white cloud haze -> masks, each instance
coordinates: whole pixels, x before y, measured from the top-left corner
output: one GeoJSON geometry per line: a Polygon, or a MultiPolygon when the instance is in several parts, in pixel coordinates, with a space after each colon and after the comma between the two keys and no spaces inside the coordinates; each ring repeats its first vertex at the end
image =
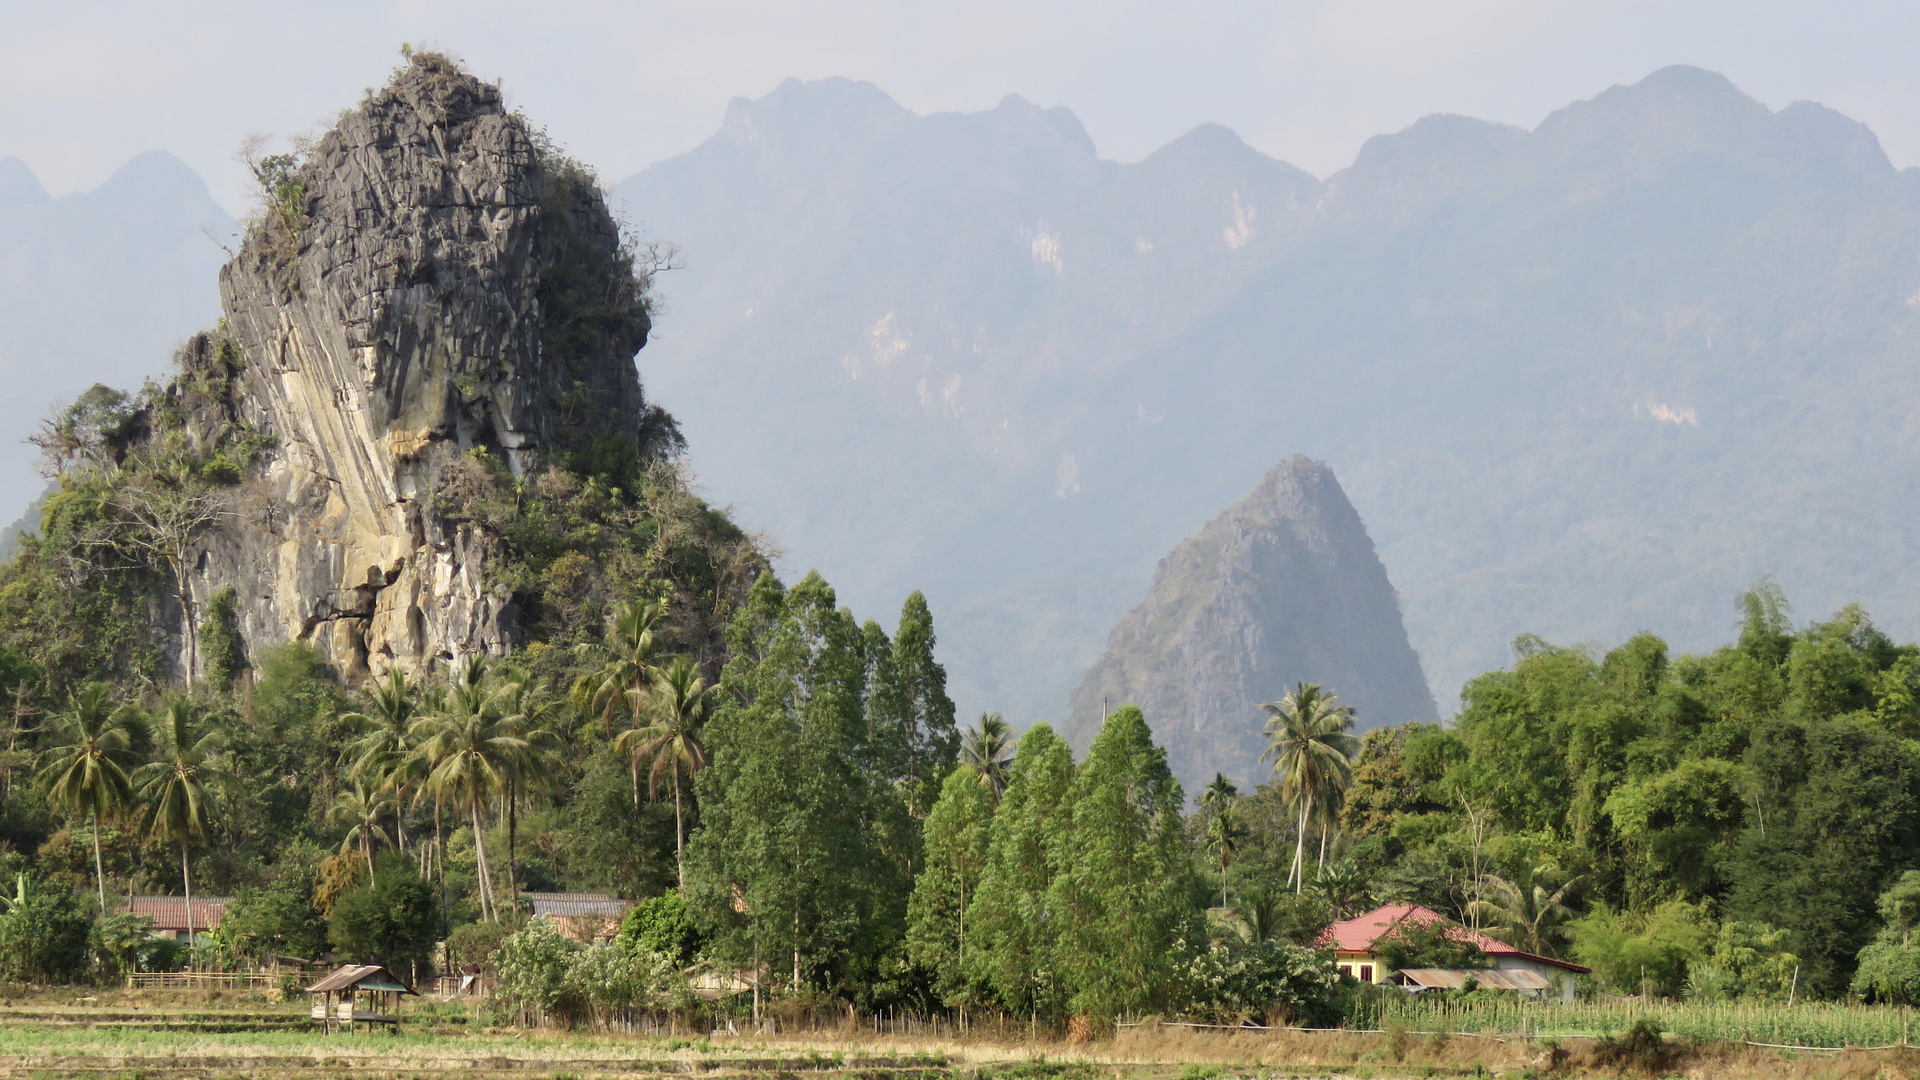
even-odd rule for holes
{"type": "Polygon", "coordinates": [[[478,75],[503,79],[511,97],[613,181],[689,148],[716,128],[729,98],[762,95],[787,76],[870,79],[916,112],[987,109],[1008,92],[1075,110],[1106,157],[1134,160],[1201,122],[1223,123],[1266,152],[1322,176],[1349,163],[1363,140],[1439,111],[1533,126],[1550,110],[1675,62],[1713,68],[1773,107],[1812,98],[1871,125],[1897,165],[1920,164],[1920,76],[1912,75],[1920,6],[1876,0],[1836,0],[1827,4],[1624,0],[1339,0],[1335,2],[1044,3],[1004,0],[939,5],[840,0],[799,5],[736,0],[554,0],[536,5],[485,0],[342,0],[323,4],[251,0],[73,0],[59,5],[0,1],[0,154],[23,158],[55,194],[92,188],[137,152],[164,148],[202,173],[229,209],[245,210],[247,182],[232,154],[244,134],[311,131],[387,75],[401,41],[422,42],[459,54],[478,75]]]}

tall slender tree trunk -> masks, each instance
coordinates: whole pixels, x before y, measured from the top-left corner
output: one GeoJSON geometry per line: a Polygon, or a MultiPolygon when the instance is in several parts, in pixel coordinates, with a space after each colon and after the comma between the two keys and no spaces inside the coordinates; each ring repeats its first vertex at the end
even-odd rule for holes
{"type": "MultiPolygon", "coordinates": [[[[442,825],[442,811],[440,798],[437,792],[434,796],[434,857],[437,863],[436,871],[442,918],[441,923],[442,933],[450,936],[447,925],[450,921],[449,900],[447,894],[445,876],[444,843],[442,825]]],[[[447,974],[452,974],[450,945],[443,940],[443,962],[448,969],[447,974]]]]}
{"type": "Polygon", "coordinates": [[[1328,839],[1329,834],[1331,830],[1330,826],[1323,824],[1320,836],[1318,866],[1318,872],[1323,876],[1325,871],[1328,839]]]}
{"type": "Polygon", "coordinates": [[[509,779],[507,789],[508,863],[510,895],[509,900],[509,913],[518,915],[518,899],[520,894],[517,881],[517,782],[509,779]]]}
{"type": "Polygon", "coordinates": [[[90,815],[92,826],[93,849],[96,866],[96,875],[101,917],[107,915],[104,890],[104,875],[100,836],[100,824],[97,811],[91,811],[90,815]]]}
{"type": "Polygon", "coordinates": [[[1304,847],[1307,825],[1312,805],[1312,796],[1303,796],[1297,829],[1296,852],[1291,873],[1298,894],[1304,890],[1304,847]]]}
{"type": "Polygon", "coordinates": [[[193,949],[195,931],[192,904],[192,897],[187,844],[184,836],[180,842],[181,860],[185,898],[187,941],[189,950],[193,949]]]}
{"type": "Polygon", "coordinates": [[[483,825],[479,801],[476,797],[470,804],[472,824],[475,834],[477,881],[479,888],[483,918],[490,922],[498,922],[497,910],[492,897],[492,886],[483,837],[483,825]]]}
{"type": "Polygon", "coordinates": [[[679,779],[678,763],[674,764],[673,776],[676,822],[676,856],[678,887],[684,896],[686,886],[684,862],[684,835],[681,785],[679,779]]]}

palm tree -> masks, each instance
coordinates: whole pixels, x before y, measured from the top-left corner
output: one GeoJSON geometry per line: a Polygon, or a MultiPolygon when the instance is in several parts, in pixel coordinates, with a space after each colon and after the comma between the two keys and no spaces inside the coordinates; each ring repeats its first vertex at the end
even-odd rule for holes
{"type": "Polygon", "coordinates": [[[179,847],[186,905],[187,941],[191,947],[194,935],[189,854],[190,842],[205,835],[209,763],[224,741],[218,731],[202,728],[195,703],[177,698],[165,708],[156,727],[156,759],[135,771],[133,778],[139,785],[139,797],[146,808],[145,823],[150,838],[173,840],[179,847]]]}
{"type": "Polygon", "coordinates": [[[1209,849],[1215,852],[1219,860],[1221,876],[1221,907],[1227,907],[1227,872],[1229,864],[1237,850],[1237,841],[1246,835],[1246,830],[1236,823],[1231,805],[1223,805],[1218,808],[1208,822],[1206,829],[1206,842],[1209,849]]]}
{"type": "Polygon", "coordinates": [[[410,732],[430,766],[424,784],[428,791],[466,809],[474,834],[482,915],[490,921],[499,921],[493,897],[493,884],[484,841],[484,811],[506,790],[508,778],[527,748],[527,742],[495,713],[485,686],[485,664],[477,657],[458,673],[441,711],[416,722],[410,732]]]}
{"type": "Polygon", "coordinates": [[[693,661],[685,656],[676,658],[670,667],[655,675],[653,723],[623,731],[613,744],[614,753],[629,755],[635,771],[636,795],[639,762],[650,761],[649,798],[657,798],[658,779],[664,770],[671,775],[676,817],[676,858],[679,886],[685,889],[682,770],[690,780],[708,764],[708,756],[701,739],[703,726],[710,712],[714,688],[707,685],[693,661]]]}
{"type": "Polygon", "coordinates": [[[340,720],[357,728],[362,734],[347,746],[345,755],[353,760],[348,774],[355,782],[371,777],[396,795],[396,839],[402,852],[408,847],[401,812],[410,801],[409,796],[424,774],[414,748],[410,729],[421,708],[420,688],[400,669],[392,668],[383,683],[375,683],[368,689],[369,709],[342,714],[340,720]]]}
{"type": "Polygon", "coordinates": [[[1199,802],[1202,807],[1215,811],[1233,804],[1239,793],[1236,785],[1222,773],[1216,772],[1216,776],[1207,786],[1199,798],[1199,802]]]}
{"type": "Polygon", "coordinates": [[[518,801],[527,788],[555,789],[561,786],[561,767],[564,763],[564,738],[551,724],[553,709],[545,681],[535,681],[524,670],[510,669],[490,702],[503,728],[519,735],[527,745],[506,773],[505,803],[508,832],[508,863],[509,885],[515,904],[519,899],[517,872],[517,831],[518,801]]]}
{"type": "Polygon", "coordinates": [[[1539,955],[1556,956],[1555,943],[1567,935],[1566,921],[1572,913],[1565,901],[1567,895],[1580,880],[1578,876],[1567,879],[1556,888],[1550,889],[1551,880],[1559,875],[1557,867],[1542,865],[1531,869],[1525,881],[1518,883],[1489,873],[1480,879],[1480,897],[1469,904],[1469,913],[1477,919],[1483,917],[1496,927],[1492,934],[1513,946],[1539,955]]]}
{"type": "Polygon", "coordinates": [[[999,713],[988,712],[981,715],[978,725],[965,733],[961,753],[962,761],[976,772],[982,784],[987,787],[996,806],[1008,783],[1013,735],[1010,727],[999,713]]]}
{"type": "Polygon", "coordinates": [[[132,746],[141,725],[139,710],[128,705],[115,709],[106,683],[90,682],[71,695],[68,709],[55,720],[55,744],[46,754],[39,773],[51,808],[73,818],[85,813],[90,818],[100,906],[105,912],[104,875],[99,832],[102,820],[123,810],[131,803],[133,793],[130,772],[136,761],[132,746]]]}
{"type": "Polygon", "coordinates": [[[1241,888],[1239,892],[1238,924],[1241,935],[1249,944],[1258,945],[1273,939],[1280,930],[1283,903],[1280,895],[1263,886],[1241,888]]]}
{"type": "Polygon", "coordinates": [[[339,849],[343,853],[358,848],[364,857],[371,887],[375,888],[373,849],[374,841],[389,842],[388,833],[380,826],[383,819],[398,808],[397,800],[380,779],[370,775],[358,777],[353,785],[339,792],[328,812],[329,823],[348,825],[348,831],[339,849]]]}
{"type": "Polygon", "coordinates": [[[1345,858],[1321,867],[1313,888],[1328,904],[1336,918],[1349,917],[1356,909],[1368,904],[1370,897],[1370,885],[1364,872],[1349,858],[1345,858]]]}
{"type": "Polygon", "coordinates": [[[581,654],[599,660],[601,667],[577,679],[572,692],[576,704],[584,713],[600,715],[611,735],[613,715],[623,703],[631,710],[630,727],[639,727],[645,696],[651,686],[655,670],[652,659],[656,644],[656,630],[668,614],[665,602],[628,601],[617,606],[608,618],[604,644],[579,646],[581,654]]]}
{"type": "Polygon", "coordinates": [[[1304,847],[1308,823],[1317,800],[1329,799],[1334,788],[1343,792],[1352,782],[1351,759],[1358,747],[1358,739],[1347,732],[1354,720],[1354,709],[1337,703],[1337,698],[1317,685],[1300,682],[1281,702],[1262,704],[1269,717],[1264,729],[1270,744],[1262,759],[1272,758],[1276,776],[1280,778],[1282,798],[1298,808],[1298,828],[1295,857],[1289,879],[1298,892],[1304,888],[1304,847]]]}

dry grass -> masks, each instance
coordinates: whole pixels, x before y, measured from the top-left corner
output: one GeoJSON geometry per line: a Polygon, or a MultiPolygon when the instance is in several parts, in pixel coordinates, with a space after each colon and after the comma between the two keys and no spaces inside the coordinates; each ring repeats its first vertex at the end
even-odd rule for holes
{"type": "Polygon", "coordinates": [[[659,1039],[623,1035],[494,1029],[418,1022],[399,1034],[323,1035],[307,1030],[216,1033],[88,1027],[74,1017],[229,1012],[235,1015],[283,1013],[300,1006],[267,1001],[270,995],[225,992],[12,994],[0,987],[0,1077],[71,1077],[218,1078],[263,1076],[283,1080],[352,1075],[357,1080],[420,1078],[652,1078],[679,1077],[851,1080],[1303,1080],[1307,1077],[1350,1077],[1356,1080],[1444,1077],[1556,1078],[1668,1075],[1705,1080],[1920,1080],[1920,1051],[1800,1055],[1728,1044],[1682,1045],[1658,1075],[1597,1061],[1592,1042],[1377,1033],[1201,1030],[1148,1024],[1082,1046],[1017,1024],[977,1026],[962,1036],[880,1035],[856,1022],[794,1035],[659,1039]]]}

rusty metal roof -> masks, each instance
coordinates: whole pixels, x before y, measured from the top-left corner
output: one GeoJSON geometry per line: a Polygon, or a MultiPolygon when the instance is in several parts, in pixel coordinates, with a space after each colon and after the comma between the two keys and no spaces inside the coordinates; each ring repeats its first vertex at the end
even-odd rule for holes
{"type": "MultiPolygon", "coordinates": [[[[129,896],[125,910],[132,915],[150,917],[156,930],[183,931],[187,929],[187,903],[183,896],[129,896]]],[[[197,931],[209,931],[218,929],[231,898],[214,896],[210,897],[196,897],[192,902],[193,928],[197,931]]]]}
{"type": "Polygon", "coordinates": [[[306,989],[307,993],[320,993],[344,990],[369,990],[415,994],[413,990],[401,983],[381,965],[346,965],[329,974],[306,989]]]}
{"type": "Polygon", "coordinates": [[[1395,972],[1395,978],[1425,989],[1461,989],[1470,977],[1482,988],[1521,991],[1544,991],[1552,989],[1552,984],[1536,972],[1522,969],[1457,970],[1439,969],[1405,969],[1395,972]]]}

